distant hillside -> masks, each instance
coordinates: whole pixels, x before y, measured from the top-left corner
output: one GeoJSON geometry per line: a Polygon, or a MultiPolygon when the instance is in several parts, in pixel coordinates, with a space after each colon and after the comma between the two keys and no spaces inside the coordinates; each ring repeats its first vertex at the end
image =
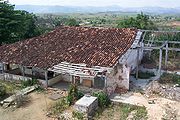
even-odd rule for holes
{"type": "Polygon", "coordinates": [[[38,13],[89,13],[106,12],[111,11],[128,12],[144,12],[160,14],[180,14],[180,7],[178,8],[168,8],[154,7],[150,7],[132,8],[123,8],[119,6],[115,6],[97,7],[87,6],[87,7],[69,6],[50,6],[32,5],[16,5],[16,7],[15,8],[19,10],[25,10],[29,12],[38,13]]]}

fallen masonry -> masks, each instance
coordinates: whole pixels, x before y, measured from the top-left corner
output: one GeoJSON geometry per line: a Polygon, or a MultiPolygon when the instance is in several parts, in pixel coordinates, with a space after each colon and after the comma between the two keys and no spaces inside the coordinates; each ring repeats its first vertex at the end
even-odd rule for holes
{"type": "Polygon", "coordinates": [[[15,94],[11,96],[0,102],[1,106],[2,104],[4,108],[6,108],[14,102],[15,102],[18,96],[22,96],[26,95],[31,92],[35,90],[38,86],[36,85],[37,86],[33,86],[27,87],[19,91],[15,94]]]}
{"type": "Polygon", "coordinates": [[[145,89],[145,94],[147,97],[154,96],[152,95],[157,94],[166,98],[178,101],[180,101],[180,87],[177,86],[163,85],[159,83],[157,82],[159,81],[154,81],[152,82],[148,85],[146,91],[145,89]]]}
{"type": "Polygon", "coordinates": [[[97,111],[98,105],[98,101],[97,97],[95,97],[88,95],[86,95],[84,96],[75,103],[74,108],[76,111],[86,114],[87,116],[92,115],[95,111],[96,109],[97,111]]]}

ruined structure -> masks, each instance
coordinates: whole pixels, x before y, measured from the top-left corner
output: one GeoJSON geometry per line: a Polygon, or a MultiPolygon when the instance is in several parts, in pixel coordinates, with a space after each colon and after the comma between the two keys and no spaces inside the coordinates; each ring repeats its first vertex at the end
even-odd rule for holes
{"type": "Polygon", "coordinates": [[[120,29],[116,28],[99,28],[77,27],[66,27],[62,26],[50,32],[41,36],[14,43],[13,44],[0,46],[0,59],[2,75],[5,79],[21,79],[28,78],[28,79],[33,77],[39,79],[44,85],[49,86],[55,84],[61,80],[82,85],[89,87],[93,87],[102,89],[106,89],[109,94],[113,92],[117,86],[118,87],[129,90],[129,78],[130,72],[134,70],[139,63],[142,58],[143,52],[141,38],[142,32],[138,31],[137,29],[129,28],[120,29]]]}

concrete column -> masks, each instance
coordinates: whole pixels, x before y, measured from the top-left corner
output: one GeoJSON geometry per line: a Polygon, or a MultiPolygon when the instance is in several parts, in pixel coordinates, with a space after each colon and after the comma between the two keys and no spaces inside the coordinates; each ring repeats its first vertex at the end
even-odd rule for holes
{"type": "Polygon", "coordinates": [[[48,77],[47,72],[49,71],[45,71],[45,75],[46,85],[48,88],[48,77]]]}
{"type": "Polygon", "coordinates": [[[22,76],[25,77],[25,70],[24,66],[21,66],[22,76]]]}
{"type": "Polygon", "coordinates": [[[162,48],[160,48],[159,63],[159,68],[158,73],[161,77],[161,73],[162,63],[162,48]]]}
{"type": "Polygon", "coordinates": [[[165,65],[167,69],[167,67],[168,55],[168,42],[166,45],[166,49],[165,60],[165,65]]]}
{"type": "Polygon", "coordinates": [[[2,63],[2,75],[4,72],[4,63],[2,63]]]}
{"type": "Polygon", "coordinates": [[[3,62],[2,64],[2,68],[3,80],[5,80],[5,73],[4,75],[5,66],[3,62]]]}
{"type": "Polygon", "coordinates": [[[137,63],[136,70],[136,79],[138,79],[138,75],[139,67],[139,48],[137,48],[137,52],[136,65],[137,63]]]}
{"type": "Polygon", "coordinates": [[[22,74],[25,81],[25,68],[26,67],[22,66],[22,74]]]}

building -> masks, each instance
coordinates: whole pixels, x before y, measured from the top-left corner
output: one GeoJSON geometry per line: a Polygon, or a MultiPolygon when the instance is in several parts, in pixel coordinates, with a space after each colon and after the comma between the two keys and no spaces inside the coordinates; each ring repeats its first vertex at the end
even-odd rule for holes
{"type": "Polygon", "coordinates": [[[44,85],[50,86],[56,83],[61,80],[74,83],[85,86],[89,87],[102,88],[106,88],[109,94],[113,92],[117,86],[118,87],[126,89],[129,89],[129,76],[131,71],[135,69],[137,65],[142,58],[143,52],[141,39],[142,33],[136,29],[130,28],[119,29],[117,28],[99,28],[77,27],[70,27],[62,26],[46,34],[40,36],[25,40],[17,42],[12,44],[0,46],[0,61],[3,74],[4,78],[9,79],[21,79],[30,78],[34,77],[40,80],[44,85]]]}

